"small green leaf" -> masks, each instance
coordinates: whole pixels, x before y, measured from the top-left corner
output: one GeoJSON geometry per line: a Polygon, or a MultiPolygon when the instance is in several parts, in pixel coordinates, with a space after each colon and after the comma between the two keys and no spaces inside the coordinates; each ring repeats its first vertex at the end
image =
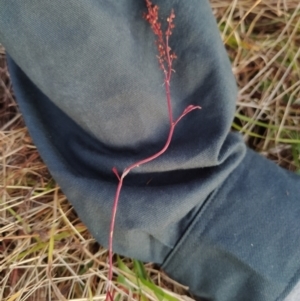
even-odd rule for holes
{"type": "Polygon", "coordinates": [[[132,288],[131,286],[123,275],[119,274],[117,277],[117,282],[125,287],[130,289],[132,288]]]}
{"type": "Polygon", "coordinates": [[[171,301],[178,301],[178,299],[166,293],[160,288],[153,283],[149,281],[144,279],[140,279],[140,280],[144,286],[145,286],[153,292],[160,301],[166,300],[171,301]]]}
{"type": "Polygon", "coordinates": [[[139,277],[141,279],[149,279],[148,275],[144,267],[143,263],[137,260],[133,260],[134,270],[138,278],[139,277]]]}
{"type": "Polygon", "coordinates": [[[117,256],[117,260],[118,268],[122,271],[129,274],[130,275],[134,275],[134,274],[123,262],[119,256],[117,256]]]}

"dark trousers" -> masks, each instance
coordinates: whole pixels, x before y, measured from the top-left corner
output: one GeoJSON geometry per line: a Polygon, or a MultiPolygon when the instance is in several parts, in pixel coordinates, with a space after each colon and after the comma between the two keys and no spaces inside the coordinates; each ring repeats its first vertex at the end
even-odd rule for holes
{"type": "MultiPolygon", "coordinates": [[[[236,84],[212,13],[207,0],[158,0],[161,16],[166,19],[172,7],[175,12],[175,27],[169,43],[178,57],[173,66],[176,71],[173,75],[171,89],[174,116],[178,116],[188,104],[200,105],[203,110],[192,112],[177,125],[170,148],[157,160],[133,170],[125,179],[117,214],[114,241],[114,251],[120,254],[159,264],[171,277],[189,286],[192,293],[207,300],[220,301],[268,301],[283,300],[299,279],[300,257],[299,219],[300,215],[300,177],[282,169],[247,148],[238,134],[230,132],[235,106],[236,84]]],[[[142,16],[145,11],[144,1],[130,0],[115,1],[85,0],[37,0],[15,1],[0,0],[0,41],[7,49],[9,66],[16,97],[31,135],[44,161],[82,220],[101,244],[107,247],[112,204],[117,182],[111,170],[115,165],[120,172],[130,164],[157,151],[164,145],[168,131],[168,117],[162,73],[158,65],[153,33],[142,16]]]]}

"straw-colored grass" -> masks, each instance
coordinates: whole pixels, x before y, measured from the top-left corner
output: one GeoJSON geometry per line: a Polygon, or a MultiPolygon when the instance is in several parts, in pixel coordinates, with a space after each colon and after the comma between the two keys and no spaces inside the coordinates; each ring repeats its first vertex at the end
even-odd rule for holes
{"type": "Polygon", "coordinates": [[[239,88],[236,117],[232,127],[243,133],[246,142],[251,147],[272,159],[282,166],[296,172],[300,172],[300,57],[300,1],[277,0],[253,1],[242,0],[230,1],[223,1],[211,0],[217,18],[222,37],[232,62],[232,68],[237,80],[239,88]]]}
{"type": "MultiPolygon", "coordinates": [[[[72,207],[52,178],[39,156],[28,134],[15,102],[4,59],[4,49],[0,47],[0,287],[0,300],[8,301],[61,300],[105,300],[105,283],[107,275],[107,252],[95,242],[86,228],[78,218],[72,207]]],[[[236,117],[232,128],[240,131],[250,147],[267,156],[282,166],[296,172],[300,170],[300,65],[299,61],[300,47],[300,6],[298,1],[270,0],[260,1],[236,0],[211,0],[213,10],[218,22],[222,38],[232,62],[232,68],[240,88],[237,103],[236,117]]],[[[158,300],[156,289],[152,289],[136,281],[136,276],[141,277],[139,263],[128,259],[116,262],[115,273],[119,276],[114,285],[123,300],[137,299],[139,283],[144,293],[143,300],[158,300]],[[127,281],[127,288],[121,285],[127,281]],[[132,272],[126,270],[126,265],[132,272]]],[[[178,300],[188,300],[186,289],[170,279],[161,271],[155,270],[150,263],[144,266],[155,284],[166,290],[178,300]]]]}

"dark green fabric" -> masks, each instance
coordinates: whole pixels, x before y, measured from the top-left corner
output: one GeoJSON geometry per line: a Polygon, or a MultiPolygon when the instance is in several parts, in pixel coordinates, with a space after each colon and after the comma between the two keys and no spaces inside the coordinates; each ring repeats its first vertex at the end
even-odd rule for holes
{"type": "MultiPolygon", "coordinates": [[[[164,19],[174,9],[176,26],[170,43],[177,55],[171,87],[174,116],[178,116],[188,104],[200,105],[203,110],[192,112],[178,124],[170,148],[161,158],[135,170],[125,178],[116,221],[114,249],[117,253],[146,261],[157,262],[172,277],[187,285],[196,296],[215,301],[282,301],[299,279],[298,271],[300,266],[298,220],[300,209],[300,178],[285,171],[246,148],[240,136],[230,132],[235,107],[236,87],[229,62],[208,1],[157,1],[164,19]]],[[[31,135],[53,176],[60,185],[82,220],[101,244],[107,246],[112,203],[117,183],[111,167],[116,166],[119,171],[137,160],[148,156],[163,147],[168,131],[168,118],[162,74],[158,66],[153,34],[142,16],[145,6],[143,1],[56,0],[48,1],[41,0],[13,1],[0,0],[0,40],[9,54],[9,66],[16,97],[31,135]]]]}

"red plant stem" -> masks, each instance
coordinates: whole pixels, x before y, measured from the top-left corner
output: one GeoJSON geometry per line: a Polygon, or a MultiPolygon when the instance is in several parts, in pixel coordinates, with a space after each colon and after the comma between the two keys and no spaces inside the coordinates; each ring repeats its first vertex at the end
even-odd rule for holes
{"type": "MultiPolygon", "coordinates": [[[[118,174],[115,168],[114,172],[119,180],[113,204],[112,215],[110,226],[109,245],[109,269],[108,282],[111,283],[113,274],[113,235],[114,231],[115,221],[120,194],[125,176],[133,169],[149,162],[155,159],[163,154],[168,148],[172,139],[175,127],[180,120],[187,114],[192,111],[196,109],[201,109],[201,106],[195,106],[191,105],[186,108],[183,112],[177,119],[175,122],[173,121],[171,100],[170,93],[170,86],[171,70],[169,70],[167,78],[165,81],[165,86],[169,117],[170,121],[170,127],[168,137],[164,146],[161,150],[151,156],[136,162],[125,168],[121,176],[118,175],[118,174]]],[[[111,296],[109,292],[110,298],[111,300],[111,296]]]]}
{"type": "MultiPolygon", "coordinates": [[[[169,40],[169,35],[171,35],[172,24],[172,20],[175,16],[172,9],[171,15],[169,20],[168,18],[169,25],[168,29],[169,33],[166,33],[165,41],[163,40],[161,31],[159,26],[156,22],[150,21],[151,25],[154,26],[154,32],[159,35],[160,39],[159,38],[160,44],[163,48],[165,52],[164,60],[165,64],[160,60],[160,65],[163,70],[164,74],[165,91],[170,125],[169,129],[169,133],[166,141],[164,145],[161,150],[150,156],[144,159],[138,161],[132,164],[125,168],[120,176],[116,168],[114,166],[113,171],[118,179],[118,183],[113,204],[111,221],[110,225],[109,240],[109,270],[107,286],[106,301],[110,300],[113,301],[113,295],[111,292],[111,286],[113,274],[113,237],[117,210],[120,197],[121,190],[123,185],[123,181],[127,174],[133,169],[154,160],[163,154],[168,148],[171,142],[173,135],[175,127],[182,118],[186,115],[192,111],[196,109],[201,109],[201,107],[192,105],[187,106],[178,118],[174,122],[173,118],[171,98],[170,89],[170,84],[172,72],[172,60],[177,57],[173,55],[175,54],[170,55],[169,40]]],[[[146,0],[146,3],[151,4],[150,0],[146,0]]]]}
{"type": "MultiPolygon", "coordinates": [[[[167,101],[168,111],[170,123],[170,132],[173,124],[173,119],[171,101],[170,89],[170,85],[172,70],[172,64],[169,51],[167,51],[167,63],[169,70],[168,69],[168,74],[165,80],[165,88],[167,101]]],[[[168,48],[169,43],[168,42],[169,38],[167,35],[166,40],[166,47],[168,48]]]]}

